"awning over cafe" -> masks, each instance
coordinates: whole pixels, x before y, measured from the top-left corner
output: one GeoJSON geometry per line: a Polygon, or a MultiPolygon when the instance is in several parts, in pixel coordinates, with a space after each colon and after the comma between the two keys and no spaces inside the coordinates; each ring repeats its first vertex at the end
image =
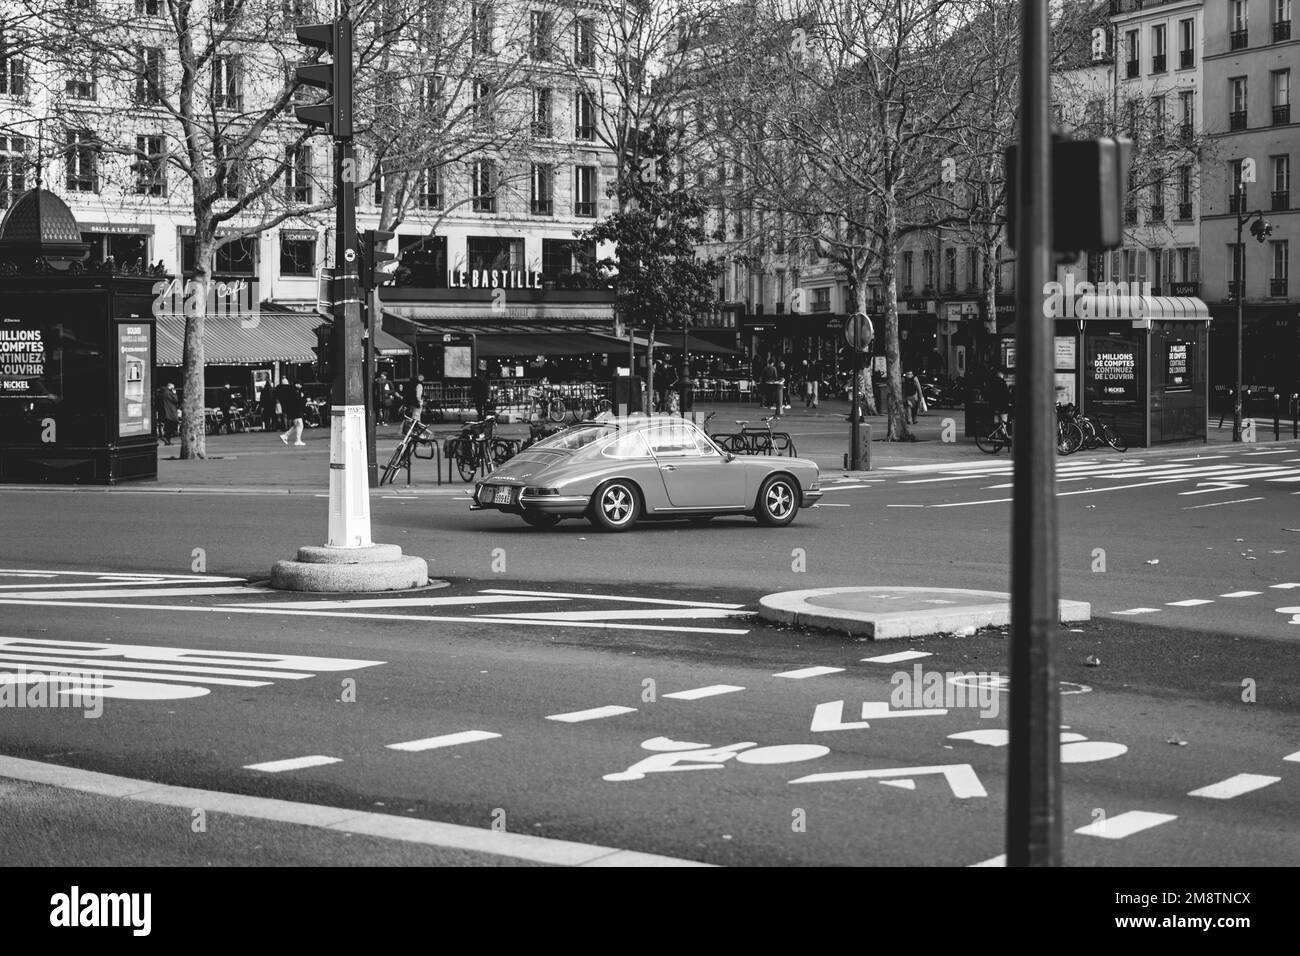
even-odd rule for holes
{"type": "MultiPolygon", "coordinates": [[[[688,333],[686,341],[687,351],[705,354],[728,355],[738,354],[738,350],[717,344],[688,333]]],[[[657,333],[655,343],[656,351],[663,350],[680,352],[682,347],[682,337],[680,331],[667,330],[661,336],[657,333]]],[[[641,335],[634,335],[636,349],[643,350],[648,347],[648,338],[641,335]]],[[[625,352],[628,345],[626,337],[615,340],[625,352]]]]}

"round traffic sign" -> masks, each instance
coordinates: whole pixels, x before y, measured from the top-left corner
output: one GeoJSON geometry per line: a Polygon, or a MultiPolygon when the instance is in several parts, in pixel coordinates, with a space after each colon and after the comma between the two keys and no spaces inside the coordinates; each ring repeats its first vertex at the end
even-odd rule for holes
{"type": "Polygon", "coordinates": [[[356,252],[352,249],[348,248],[345,252],[344,257],[347,262],[351,262],[355,261],[356,257],[356,252]]]}
{"type": "Polygon", "coordinates": [[[845,334],[848,345],[860,352],[869,349],[874,338],[874,329],[869,317],[864,312],[858,312],[850,316],[845,326],[845,334]]]}

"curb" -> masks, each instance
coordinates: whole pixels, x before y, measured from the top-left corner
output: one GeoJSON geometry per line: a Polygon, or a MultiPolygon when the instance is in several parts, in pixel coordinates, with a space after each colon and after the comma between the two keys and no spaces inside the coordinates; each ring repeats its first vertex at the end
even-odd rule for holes
{"type": "Polygon", "coordinates": [[[179,787],[0,755],[0,778],[14,779],[102,796],[172,807],[203,807],[206,811],[319,828],[339,832],[468,851],[563,866],[680,866],[699,867],[711,864],[615,848],[404,817],[218,791],[179,787]]]}
{"type": "MultiPolygon", "coordinates": [[[[827,630],[878,640],[960,633],[965,630],[1009,625],[1011,618],[1010,597],[1008,593],[962,589],[895,587],[834,587],[784,592],[763,596],[759,602],[759,618],[769,621],[827,630]],[[900,611],[866,610],[828,607],[814,603],[817,598],[837,595],[870,592],[888,592],[892,594],[935,594],[950,595],[954,601],[983,599],[983,603],[963,605],[953,604],[933,609],[900,611]]],[[[1088,602],[1061,600],[1059,604],[1060,623],[1075,623],[1091,620],[1091,608],[1088,602]]]]}

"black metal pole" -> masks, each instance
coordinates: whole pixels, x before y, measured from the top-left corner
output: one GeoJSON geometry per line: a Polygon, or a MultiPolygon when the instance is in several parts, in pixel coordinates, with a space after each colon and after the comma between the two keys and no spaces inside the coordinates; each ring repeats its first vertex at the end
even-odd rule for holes
{"type": "Polygon", "coordinates": [[[861,352],[854,348],[852,362],[852,402],[850,414],[850,439],[849,470],[854,471],[861,470],[861,436],[860,432],[861,404],[860,385],[862,358],[861,352]]]}
{"type": "Polygon", "coordinates": [[[1007,866],[1053,866],[1061,864],[1062,808],[1059,756],[1059,699],[1051,646],[1058,626],[1058,566],[1054,455],[1054,319],[1044,316],[1045,287],[1052,266],[1052,182],[1048,68],[1049,4],[1034,2],[1021,4],[1023,30],[1017,216],[1016,346],[1014,486],[1011,552],[1011,680],[1007,834],[1007,866]]]}
{"type": "Polygon", "coordinates": [[[377,397],[374,386],[376,378],[376,357],[374,345],[376,330],[382,321],[382,315],[377,287],[366,291],[367,325],[364,343],[364,386],[367,404],[366,429],[367,463],[367,475],[369,488],[379,488],[377,461],[377,441],[376,434],[377,418],[380,411],[376,402],[377,397]]]}
{"type": "Polygon", "coordinates": [[[1236,237],[1234,252],[1238,262],[1238,270],[1236,324],[1236,375],[1234,387],[1234,419],[1232,441],[1238,442],[1242,441],[1243,410],[1242,393],[1242,380],[1243,308],[1245,288],[1245,257],[1242,242],[1242,231],[1245,220],[1240,205],[1245,198],[1238,184],[1238,207],[1236,237]]]}

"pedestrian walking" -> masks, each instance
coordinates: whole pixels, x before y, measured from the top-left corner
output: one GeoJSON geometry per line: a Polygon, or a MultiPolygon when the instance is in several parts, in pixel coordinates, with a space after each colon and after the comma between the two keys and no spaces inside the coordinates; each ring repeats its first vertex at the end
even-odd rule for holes
{"type": "Polygon", "coordinates": [[[485,420],[487,416],[487,410],[489,395],[489,386],[485,374],[479,371],[470,381],[470,393],[479,421],[485,420]]]}
{"type": "Polygon", "coordinates": [[[269,379],[264,384],[261,390],[259,401],[264,432],[274,431],[277,427],[275,387],[269,379]]]}
{"type": "Polygon", "coordinates": [[[921,387],[919,381],[912,372],[908,371],[904,374],[903,383],[903,395],[906,414],[905,418],[913,424],[917,423],[921,396],[921,387]]]}
{"type": "Polygon", "coordinates": [[[805,407],[817,408],[819,399],[819,382],[821,374],[821,368],[817,360],[807,363],[804,386],[805,390],[805,407]]]}
{"type": "Polygon", "coordinates": [[[276,390],[277,402],[288,425],[285,431],[279,436],[282,443],[288,445],[290,436],[293,436],[295,446],[303,446],[307,443],[302,441],[304,405],[303,399],[299,392],[291,384],[286,376],[276,390]]]}
{"type": "Polygon", "coordinates": [[[162,392],[161,398],[163,422],[163,432],[164,444],[172,446],[172,439],[177,434],[179,422],[181,418],[180,401],[173,383],[167,383],[162,392]]]}
{"type": "Polygon", "coordinates": [[[768,363],[762,373],[763,402],[773,411],[774,416],[778,418],[781,416],[781,396],[778,369],[774,358],[769,356],[768,363]]]}
{"type": "Polygon", "coordinates": [[[789,410],[791,406],[788,401],[789,397],[789,391],[787,384],[790,380],[790,372],[784,360],[779,360],[777,365],[778,385],[777,406],[778,404],[778,417],[782,410],[789,410]]]}

